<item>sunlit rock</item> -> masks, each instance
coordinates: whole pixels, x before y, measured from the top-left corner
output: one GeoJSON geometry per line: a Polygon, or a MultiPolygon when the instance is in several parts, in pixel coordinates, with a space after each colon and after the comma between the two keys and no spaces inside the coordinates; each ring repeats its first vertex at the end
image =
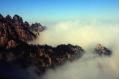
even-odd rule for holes
{"type": "Polygon", "coordinates": [[[95,49],[95,53],[101,56],[110,56],[112,53],[112,51],[105,47],[100,44],[97,44],[96,48],[95,49]]]}

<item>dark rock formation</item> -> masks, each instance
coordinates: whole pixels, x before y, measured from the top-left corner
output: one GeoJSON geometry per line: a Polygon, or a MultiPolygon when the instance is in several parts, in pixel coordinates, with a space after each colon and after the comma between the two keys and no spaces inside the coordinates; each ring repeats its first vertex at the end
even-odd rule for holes
{"type": "Polygon", "coordinates": [[[100,44],[97,44],[96,48],[95,49],[95,53],[101,56],[111,56],[112,52],[112,51],[105,47],[100,44]]]}
{"type": "Polygon", "coordinates": [[[51,68],[55,68],[55,67],[63,64],[67,61],[72,61],[79,58],[84,54],[84,50],[79,46],[75,46],[70,44],[66,45],[58,45],[57,47],[53,47],[46,45],[35,45],[27,44],[27,42],[32,40],[36,39],[38,34],[46,28],[39,23],[32,24],[30,25],[26,20],[24,23],[22,17],[18,16],[19,15],[14,15],[13,18],[9,15],[8,15],[5,17],[4,18],[1,14],[0,17],[0,62],[6,62],[10,64],[12,66],[23,68],[27,68],[31,66],[34,66],[38,68],[41,73],[42,71],[42,73],[46,71],[46,69],[51,68]]]}
{"type": "Polygon", "coordinates": [[[44,25],[44,27],[39,23],[34,23],[33,25],[32,23],[30,30],[34,32],[35,34],[39,35],[39,32],[45,30],[46,29],[44,25]]]}
{"type": "MultiPolygon", "coordinates": [[[[3,17],[0,13],[0,45],[10,48],[11,47],[15,47],[13,46],[18,45],[22,43],[26,43],[27,41],[31,41],[37,38],[37,35],[32,31],[35,29],[32,30],[34,24],[30,25],[26,20],[24,23],[22,17],[18,16],[19,15],[14,15],[13,18],[9,15],[8,15],[5,17],[3,17]]],[[[42,29],[38,31],[39,30],[35,31],[37,30],[34,31],[39,32],[43,31],[43,27],[44,28],[42,25],[38,26],[40,25],[36,25],[36,27],[42,27],[38,29],[42,29]]]]}
{"type": "Polygon", "coordinates": [[[81,57],[84,53],[84,51],[81,47],[77,46],[69,45],[71,44],[65,45],[60,45],[56,47],[52,47],[47,45],[33,45],[23,44],[25,45],[20,45],[14,48],[4,49],[4,52],[1,52],[0,55],[0,60],[3,60],[10,63],[14,63],[14,65],[19,66],[23,68],[29,67],[29,66],[33,65],[37,67],[41,70],[44,70],[45,72],[46,69],[55,67],[63,64],[67,61],[72,61],[76,59],[81,57]]]}
{"type": "MultiPolygon", "coordinates": [[[[66,45],[62,44],[63,45],[59,45],[56,47],[54,47],[46,45],[33,45],[26,43],[29,41],[31,41],[37,38],[37,34],[38,36],[40,31],[46,30],[44,29],[46,28],[39,23],[31,24],[31,25],[26,21],[24,22],[21,16],[16,15],[12,17],[9,15],[8,15],[5,17],[3,17],[0,13],[0,63],[4,63],[8,64],[13,68],[20,68],[25,69],[30,67],[31,66],[35,66],[40,71],[35,71],[40,74],[44,72],[49,68],[54,68],[58,66],[63,65],[66,61],[70,61],[71,62],[81,57],[85,52],[80,46],[71,45],[71,44],[66,45]]],[[[99,43],[98,45],[95,49],[96,54],[101,55],[111,55],[112,52],[108,49],[107,48],[102,46],[99,43]]]]}

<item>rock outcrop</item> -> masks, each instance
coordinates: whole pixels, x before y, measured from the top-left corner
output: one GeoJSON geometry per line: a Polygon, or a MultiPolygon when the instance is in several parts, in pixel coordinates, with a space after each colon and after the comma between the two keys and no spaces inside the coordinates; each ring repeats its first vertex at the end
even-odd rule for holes
{"type": "Polygon", "coordinates": [[[54,68],[63,64],[67,61],[73,62],[72,61],[79,58],[84,54],[84,50],[79,46],[75,46],[70,44],[66,45],[59,45],[56,47],[54,47],[46,45],[33,45],[26,43],[29,41],[31,41],[37,38],[37,35],[39,35],[39,32],[43,31],[46,28],[39,23],[31,24],[31,25],[26,21],[24,22],[21,16],[15,15],[12,17],[9,15],[8,15],[5,17],[4,18],[1,14],[0,16],[0,62],[6,62],[12,65],[13,66],[24,68],[29,68],[27,67],[33,66],[37,67],[40,71],[40,72],[44,72],[49,68],[54,68]]]}
{"type": "MultiPolygon", "coordinates": [[[[5,62],[12,66],[19,67],[25,69],[31,66],[34,66],[40,70],[36,72],[39,72],[40,74],[44,72],[49,68],[54,68],[58,66],[63,65],[65,62],[69,61],[71,62],[81,57],[85,52],[86,51],[79,46],[71,45],[72,44],[64,45],[64,44],[54,47],[46,45],[35,45],[29,44],[26,42],[31,41],[37,38],[37,34],[38,36],[40,31],[46,30],[44,29],[46,28],[39,23],[35,23],[30,25],[27,21],[24,22],[21,16],[15,15],[12,17],[9,15],[8,15],[5,17],[4,18],[1,14],[0,16],[0,63],[3,62],[5,62]]],[[[100,44],[99,43],[95,49],[95,53],[101,56],[105,55],[110,56],[112,53],[112,51],[105,47],[100,44]]]]}
{"type": "Polygon", "coordinates": [[[38,33],[44,30],[44,27],[41,25],[36,25],[39,24],[37,23],[30,25],[27,21],[23,22],[23,21],[22,17],[21,17],[17,15],[15,15],[12,17],[9,15],[8,15],[5,17],[3,17],[0,13],[0,45],[6,47],[10,48],[11,47],[15,47],[15,45],[18,45],[22,43],[26,43],[27,41],[31,41],[37,38],[37,35],[33,32],[38,32],[38,33]],[[39,31],[38,29],[37,31],[33,29],[33,25],[35,25],[37,26],[35,27],[39,27],[39,31]]]}
{"type": "Polygon", "coordinates": [[[14,48],[13,48],[6,49],[0,48],[4,50],[2,52],[1,50],[0,57],[0,61],[5,61],[9,63],[12,63],[12,65],[21,67],[22,68],[27,68],[31,66],[34,66],[38,68],[41,72],[45,72],[48,68],[54,68],[58,66],[62,65],[66,62],[68,61],[72,62],[72,61],[77,59],[81,57],[85,52],[84,51],[81,47],[77,46],[74,46],[70,44],[66,45],[60,45],[56,47],[52,47],[47,45],[33,45],[23,44],[25,45],[20,45],[14,48]]]}
{"type": "Polygon", "coordinates": [[[97,44],[96,48],[95,49],[95,53],[101,56],[111,56],[112,52],[112,51],[105,47],[100,44],[97,44]]]}

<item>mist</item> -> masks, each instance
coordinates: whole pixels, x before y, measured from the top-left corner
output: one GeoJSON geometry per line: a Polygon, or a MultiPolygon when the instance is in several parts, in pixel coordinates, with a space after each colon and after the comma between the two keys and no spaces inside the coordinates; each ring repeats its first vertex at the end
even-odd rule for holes
{"type": "MultiPolygon", "coordinates": [[[[56,70],[50,69],[46,72],[46,74],[39,78],[36,79],[117,79],[119,78],[118,71],[118,58],[115,57],[118,57],[114,55],[110,57],[93,57],[93,56],[89,54],[89,56],[87,56],[87,54],[85,55],[81,58],[80,59],[75,61],[71,63],[72,62],[69,62],[62,66],[55,69],[56,70]],[[87,57],[87,61],[86,59],[87,57]]],[[[93,53],[91,52],[86,52],[89,53],[93,53]]],[[[113,53],[115,53],[114,51],[113,53]]]]}
{"type": "Polygon", "coordinates": [[[100,20],[99,18],[99,20],[95,19],[96,20],[90,20],[92,21],[86,20],[85,19],[85,23],[83,20],[78,20],[62,21],[54,23],[49,26],[47,26],[47,29],[45,31],[41,32],[38,38],[34,41],[31,43],[38,44],[46,44],[54,46],[61,44],[68,44],[68,43],[72,44],[76,44],[81,46],[85,48],[90,46],[94,44],[99,43],[109,46],[113,43],[114,45],[116,41],[117,43],[118,41],[118,22],[112,22],[108,20],[108,22],[104,22],[104,20],[100,20]]]}
{"type": "Polygon", "coordinates": [[[86,54],[81,58],[71,63],[72,62],[68,62],[64,65],[55,69],[50,69],[41,77],[37,77],[37,79],[117,79],[119,78],[118,71],[118,24],[116,21],[112,22],[110,20],[106,20],[97,19],[93,20],[85,20],[87,21],[79,20],[75,20],[63,21],[57,22],[47,27],[47,30],[43,31],[45,32],[40,33],[40,35],[37,40],[36,40],[30,43],[37,44],[46,44],[54,46],[61,44],[67,44],[69,43],[74,45],[78,45],[84,48],[86,52],[86,54]],[[95,47],[96,43],[97,44],[99,43],[108,48],[113,52],[112,56],[108,57],[94,57],[93,51],[95,47]]]}

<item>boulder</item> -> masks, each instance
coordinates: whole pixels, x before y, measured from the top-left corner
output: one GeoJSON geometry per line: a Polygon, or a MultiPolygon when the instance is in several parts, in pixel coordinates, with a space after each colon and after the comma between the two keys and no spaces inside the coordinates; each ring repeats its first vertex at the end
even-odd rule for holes
{"type": "Polygon", "coordinates": [[[96,48],[95,49],[95,53],[99,55],[100,56],[111,56],[112,52],[111,50],[107,48],[100,44],[97,44],[96,48]]]}

